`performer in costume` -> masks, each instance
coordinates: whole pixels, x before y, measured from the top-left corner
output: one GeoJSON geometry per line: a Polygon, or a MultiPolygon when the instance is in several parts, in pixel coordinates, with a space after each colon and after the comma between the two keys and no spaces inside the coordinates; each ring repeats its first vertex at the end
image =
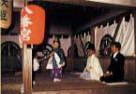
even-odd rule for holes
{"type": "Polygon", "coordinates": [[[62,75],[62,70],[65,64],[64,52],[63,51],[60,47],[60,43],[58,39],[55,39],[53,42],[52,47],[53,45],[53,51],[50,55],[47,66],[46,65],[46,69],[51,69],[51,74],[54,82],[58,82],[61,81],[62,75]]]}

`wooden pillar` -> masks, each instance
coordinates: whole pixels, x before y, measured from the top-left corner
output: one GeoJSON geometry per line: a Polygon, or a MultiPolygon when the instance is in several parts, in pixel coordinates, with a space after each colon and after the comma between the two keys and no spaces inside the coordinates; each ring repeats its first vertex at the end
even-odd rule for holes
{"type": "Polygon", "coordinates": [[[94,27],[92,28],[91,26],[90,29],[91,41],[90,39],[91,43],[95,44],[95,34],[94,27]]]}
{"type": "MultiPolygon", "coordinates": [[[[32,94],[32,48],[27,48],[27,45],[25,44],[23,44],[23,82],[24,94],[32,94]]],[[[24,5],[27,6],[28,0],[24,0],[24,5]]]]}
{"type": "MultiPolygon", "coordinates": [[[[0,33],[0,46],[2,42],[1,41],[1,34],[2,30],[0,33]]],[[[0,76],[0,92],[1,90],[1,75],[0,76]]],[[[1,61],[0,62],[0,67],[1,69],[1,61]]],[[[1,56],[0,55],[0,60],[1,60],[1,56]]],[[[0,74],[1,74],[1,70],[0,69],[0,74]]],[[[1,49],[1,45],[0,48],[1,49]]],[[[0,51],[1,54],[1,50],[0,51]]]]}
{"type": "Polygon", "coordinates": [[[23,80],[24,94],[32,94],[32,49],[31,48],[27,48],[27,45],[24,44],[23,51],[23,80]]]}
{"type": "Polygon", "coordinates": [[[136,52],[136,11],[133,11],[134,21],[134,26],[135,38],[135,54],[136,52]]]}
{"type": "MultiPolygon", "coordinates": [[[[133,11],[134,21],[134,27],[135,39],[135,55],[136,53],[136,10],[133,11]]],[[[135,59],[135,70],[136,70],[136,57],[135,59]]],[[[136,77],[135,78],[135,83],[136,81],[136,77]]],[[[136,75],[136,71],[135,71],[135,75],[136,75]]]]}
{"type": "MultiPolygon", "coordinates": [[[[73,55],[72,55],[72,57],[70,56],[70,61],[69,62],[70,63],[70,72],[74,71],[74,62],[75,62],[73,55]]],[[[75,41],[74,41],[74,38],[75,36],[73,34],[71,34],[71,46],[72,46],[72,51],[74,51],[74,48],[73,47],[74,47],[75,41]]],[[[73,53],[72,53],[73,54],[73,53]]]]}

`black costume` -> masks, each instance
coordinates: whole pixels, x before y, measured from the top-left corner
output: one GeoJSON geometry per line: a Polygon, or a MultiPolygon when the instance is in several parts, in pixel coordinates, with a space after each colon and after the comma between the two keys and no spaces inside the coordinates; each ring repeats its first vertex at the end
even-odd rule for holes
{"type": "Polygon", "coordinates": [[[117,82],[125,80],[124,79],[124,63],[125,59],[123,55],[120,53],[116,53],[118,54],[114,57],[113,58],[113,54],[111,58],[111,63],[107,70],[107,71],[112,72],[112,75],[108,76],[104,76],[106,77],[102,76],[100,79],[101,81],[110,82],[117,82]]]}

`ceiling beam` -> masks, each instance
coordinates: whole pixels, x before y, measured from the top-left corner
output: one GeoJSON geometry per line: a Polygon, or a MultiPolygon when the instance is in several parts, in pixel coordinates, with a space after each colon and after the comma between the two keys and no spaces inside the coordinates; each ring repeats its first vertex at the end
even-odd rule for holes
{"type": "MultiPolygon", "coordinates": [[[[87,28],[94,26],[99,25],[106,21],[107,23],[108,21],[109,20],[117,17],[118,16],[122,15],[126,13],[128,13],[128,12],[124,10],[125,11],[118,11],[107,13],[101,16],[95,18],[88,23],[85,24],[81,26],[78,26],[81,28],[79,28],[75,31],[79,32],[86,29],[87,28]]],[[[116,20],[117,19],[115,19],[115,20],[116,20]]]]}
{"type": "Polygon", "coordinates": [[[136,7],[136,0],[43,0],[45,1],[57,3],[71,4],[84,5],[92,6],[97,7],[97,6],[105,4],[105,6],[113,5],[117,6],[115,5],[119,6],[130,7],[136,7]]]}
{"type": "Polygon", "coordinates": [[[96,2],[100,3],[111,4],[125,6],[136,7],[136,0],[84,0],[87,1],[96,2]]]}

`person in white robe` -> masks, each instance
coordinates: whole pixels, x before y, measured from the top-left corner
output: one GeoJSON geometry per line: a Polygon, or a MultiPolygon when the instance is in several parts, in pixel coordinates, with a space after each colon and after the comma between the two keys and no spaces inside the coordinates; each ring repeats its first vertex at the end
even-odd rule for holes
{"type": "Polygon", "coordinates": [[[36,52],[33,59],[33,64],[32,68],[33,66],[32,77],[32,84],[35,85],[36,83],[35,79],[37,71],[38,71],[40,67],[40,63],[39,65],[40,61],[38,59],[38,52],[36,52]]]}
{"type": "Polygon", "coordinates": [[[103,75],[103,71],[100,64],[99,60],[95,54],[95,49],[94,45],[89,42],[88,42],[86,46],[88,47],[86,47],[87,51],[87,55],[88,55],[86,67],[85,67],[83,72],[80,76],[80,78],[87,80],[95,80],[99,81],[101,76],[103,75]]]}

